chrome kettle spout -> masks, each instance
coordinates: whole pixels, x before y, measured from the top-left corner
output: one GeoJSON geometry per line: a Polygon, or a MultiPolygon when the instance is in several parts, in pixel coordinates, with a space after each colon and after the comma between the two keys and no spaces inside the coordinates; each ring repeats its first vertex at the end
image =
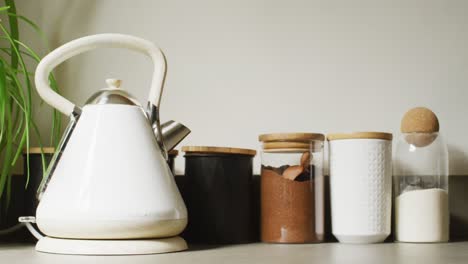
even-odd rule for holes
{"type": "Polygon", "coordinates": [[[153,130],[159,144],[163,152],[169,151],[173,149],[186,137],[191,133],[190,129],[181,123],[173,120],[168,121],[160,125],[159,113],[159,109],[153,104],[149,102],[147,111],[148,117],[152,125],[153,130]]]}
{"type": "Polygon", "coordinates": [[[184,125],[176,121],[172,120],[170,120],[161,125],[161,132],[163,141],[167,151],[169,151],[173,149],[187,136],[191,133],[190,129],[184,125]]]}

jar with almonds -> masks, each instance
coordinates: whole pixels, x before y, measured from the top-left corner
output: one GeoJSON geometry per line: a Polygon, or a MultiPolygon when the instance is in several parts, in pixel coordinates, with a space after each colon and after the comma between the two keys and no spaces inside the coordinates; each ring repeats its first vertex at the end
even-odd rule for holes
{"type": "Polygon", "coordinates": [[[324,135],[313,133],[276,133],[259,135],[259,140],[262,144],[261,193],[261,238],[262,242],[279,243],[304,243],[321,242],[324,238],[324,187],[323,164],[323,147],[324,135]]]}

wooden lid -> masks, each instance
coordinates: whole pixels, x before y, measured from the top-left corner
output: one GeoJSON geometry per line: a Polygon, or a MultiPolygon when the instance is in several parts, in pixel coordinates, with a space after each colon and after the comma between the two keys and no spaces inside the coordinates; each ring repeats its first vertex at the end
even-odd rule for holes
{"type": "Polygon", "coordinates": [[[179,152],[178,150],[172,149],[174,150],[170,150],[168,153],[169,156],[177,156],[179,152]]]}
{"type": "MultiPolygon", "coordinates": [[[[41,148],[39,147],[33,147],[29,148],[29,151],[26,150],[28,149],[24,149],[23,152],[25,154],[27,154],[28,151],[31,154],[40,154],[41,152],[41,148]]],[[[55,152],[55,148],[51,147],[46,147],[42,148],[42,153],[47,154],[54,154],[55,152]]]]}
{"type": "Polygon", "coordinates": [[[342,133],[328,134],[326,139],[330,141],[334,140],[353,139],[377,139],[388,140],[392,140],[393,137],[391,133],[381,132],[355,132],[351,133],[342,133]]]}
{"type": "Polygon", "coordinates": [[[266,142],[264,143],[263,144],[263,148],[264,150],[279,149],[300,149],[302,150],[307,149],[305,150],[310,149],[310,143],[302,142],[266,142]]]}
{"type": "Polygon", "coordinates": [[[430,109],[423,107],[415,107],[417,108],[410,109],[404,116],[401,122],[401,132],[406,133],[431,133],[439,131],[439,122],[437,117],[430,109]]]}
{"type": "Polygon", "coordinates": [[[307,142],[313,140],[315,140],[324,141],[324,137],[325,138],[323,134],[315,133],[271,133],[269,134],[263,134],[259,136],[259,141],[264,142],[284,141],[299,142],[307,142]]]}
{"type": "Polygon", "coordinates": [[[256,154],[256,150],[239,148],[224,147],[204,146],[184,146],[181,150],[187,153],[209,153],[228,154],[233,154],[255,156],[256,154]]]}

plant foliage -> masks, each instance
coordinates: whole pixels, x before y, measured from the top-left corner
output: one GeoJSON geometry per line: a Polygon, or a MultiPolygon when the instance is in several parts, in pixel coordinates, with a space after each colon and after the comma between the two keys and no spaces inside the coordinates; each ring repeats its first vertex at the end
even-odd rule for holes
{"type": "MultiPolygon", "coordinates": [[[[19,158],[24,150],[28,151],[30,144],[31,138],[34,134],[38,140],[39,148],[44,145],[32,113],[33,109],[33,102],[32,98],[36,95],[33,91],[33,73],[25,61],[26,58],[31,59],[37,63],[40,61],[40,56],[27,45],[20,41],[19,32],[20,23],[33,29],[42,40],[45,40],[44,34],[34,22],[21,15],[17,14],[14,0],[4,0],[5,6],[0,7],[0,12],[6,16],[9,20],[0,22],[0,131],[0,200],[6,202],[6,209],[10,203],[11,191],[11,178],[13,173],[13,169],[19,158]]],[[[53,146],[57,146],[60,134],[60,116],[58,112],[54,110],[52,120],[51,137],[47,143],[53,146]]],[[[55,80],[51,74],[50,83],[52,88],[57,90],[57,86],[55,80]]],[[[30,174],[29,169],[25,172],[27,186],[30,174]]],[[[29,156],[27,152],[26,159],[27,168],[29,168],[29,156]]],[[[45,161],[43,153],[42,158],[43,168],[45,169],[45,161]]]]}

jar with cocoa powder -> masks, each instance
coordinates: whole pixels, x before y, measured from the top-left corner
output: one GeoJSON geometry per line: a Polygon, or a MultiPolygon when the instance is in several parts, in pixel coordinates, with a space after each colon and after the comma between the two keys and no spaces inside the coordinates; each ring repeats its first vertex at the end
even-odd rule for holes
{"type": "Polygon", "coordinates": [[[262,242],[281,243],[305,243],[322,242],[324,238],[324,199],[323,148],[324,135],[313,133],[276,133],[259,135],[259,140],[262,144],[261,193],[261,238],[262,242]]]}

